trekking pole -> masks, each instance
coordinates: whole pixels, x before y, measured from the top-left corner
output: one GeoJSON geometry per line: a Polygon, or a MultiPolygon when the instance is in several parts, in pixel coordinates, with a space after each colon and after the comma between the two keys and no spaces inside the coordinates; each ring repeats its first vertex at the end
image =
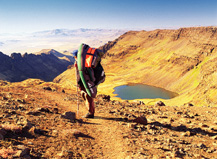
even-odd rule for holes
{"type": "Polygon", "coordinates": [[[79,100],[78,87],[78,81],[77,83],[78,79],[77,72],[77,67],[75,67],[76,83],[76,87],[77,95],[77,116],[79,116],[79,100]]]}

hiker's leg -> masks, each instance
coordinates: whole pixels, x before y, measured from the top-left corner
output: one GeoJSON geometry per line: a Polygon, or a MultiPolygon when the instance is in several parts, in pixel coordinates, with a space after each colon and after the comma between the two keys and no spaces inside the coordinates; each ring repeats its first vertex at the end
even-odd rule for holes
{"type": "Polygon", "coordinates": [[[87,94],[86,95],[86,102],[87,100],[86,104],[88,108],[88,110],[90,114],[94,114],[95,112],[94,99],[87,94]]]}
{"type": "Polygon", "coordinates": [[[81,95],[85,102],[85,104],[89,113],[92,114],[94,114],[95,113],[94,100],[93,98],[89,96],[86,92],[82,90],[81,93],[81,95]]]}

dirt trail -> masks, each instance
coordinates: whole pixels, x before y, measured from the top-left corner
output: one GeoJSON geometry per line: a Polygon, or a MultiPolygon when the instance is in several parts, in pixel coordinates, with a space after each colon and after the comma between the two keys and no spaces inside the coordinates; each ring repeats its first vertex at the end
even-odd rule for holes
{"type": "MultiPolygon", "coordinates": [[[[101,157],[111,159],[116,159],[126,158],[127,154],[126,155],[127,143],[123,138],[124,130],[127,131],[125,126],[122,126],[122,122],[117,120],[120,118],[114,118],[108,114],[103,113],[99,113],[97,107],[95,117],[94,119],[87,119],[82,117],[87,113],[87,111],[84,102],[81,98],[80,94],[79,96],[79,113],[78,117],[76,113],[76,115],[78,119],[82,119],[84,123],[82,126],[86,131],[86,133],[94,139],[91,142],[91,147],[93,150],[93,154],[91,155],[101,158],[101,157]]],[[[54,97],[53,93],[50,92],[43,95],[48,99],[51,100],[56,103],[66,111],[71,111],[77,113],[77,97],[72,101],[66,101],[62,94],[56,94],[54,97]]]]}
{"type": "Polygon", "coordinates": [[[12,156],[19,151],[18,158],[24,157],[36,159],[59,158],[69,159],[72,158],[106,158],[110,159],[141,158],[209,158],[213,159],[217,158],[217,107],[199,107],[188,104],[181,107],[175,106],[146,105],[140,102],[123,102],[107,100],[106,95],[98,95],[95,101],[96,109],[95,119],[86,119],[81,117],[87,113],[83,100],[79,97],[79,103],[80,107],[79,114],[76,119],[66,117],[66,112],[77,112],[77,98],[75,92],[71,90],[62,91],[62,88],[56,88],[51,84],[43,85],[39,84],[35,87],[23,87],[23,85],[16,84],[5,87],[0,87],[0,148],[0,156],[5,154],[9,155],[8,150],[12,156]],[[149,124],[143,125],[131,121],[140,115],[146,116],[149,124]],[[20,150],[21,146],[26,149],[20,150]]]}
{"type": "MultiPolygon", "coordinates": [[[[87,120],[94,124],[88,127],[88,133],[93,135],[92,136],[95,138],[94,144],[95,142],[94,149],[96,150],[97,156],[100,156],[100,153],[103,158],[125,158],[127,154],[126,153],[126,144],[122,137],[123,129],[118,123],[118,122],[113,121],[104,119],[98,119],[98,116],[96,116],[96,119],[87,120]]],[[[104,114],[98,114],[100,116],[104,114]]]]}

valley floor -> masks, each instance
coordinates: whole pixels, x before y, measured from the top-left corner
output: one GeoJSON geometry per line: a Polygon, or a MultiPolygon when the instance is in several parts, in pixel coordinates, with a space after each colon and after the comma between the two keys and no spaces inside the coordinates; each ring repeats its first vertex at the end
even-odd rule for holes
{"type": "Polygon", "coordinates": [[[77,97],[75,91],[63,89],[58,84],[48,83],[38,80],[27,80],[19,83],[13,83],[1,82],[0,105],[0,156],[3,158],[17,157],[30,158],[109,158],[107,159],[133,158],[217,158],[217,107],[201,107],[186,105],[182,107],[173,106],[146,105],[142,102],[124,102],[109,100],[106,95],[98,95],[95,101],[96,107],[96,117],[93,119],[86,119],[81,116],[87,113],[84,104],[79,96],[79,114],[75,116],[77,112],[77,97]],[[145,116],[149,122],[144,125],[132,121],[140,116],[145,116]]]}

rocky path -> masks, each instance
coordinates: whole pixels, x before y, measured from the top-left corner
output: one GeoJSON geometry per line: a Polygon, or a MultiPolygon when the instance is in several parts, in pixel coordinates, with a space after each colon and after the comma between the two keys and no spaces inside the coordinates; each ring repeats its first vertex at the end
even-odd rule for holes
{"type": "Polygon", "coordinates": [[[165,106],[162,104],[150,105],[146,105],[141,102],[124,102],[112,101],[105,95],[99,95],[96,100],[96,117],[93,119],[85,119],[81,117],[87,112],[81,99],[79,99],[80,107],[79,116],[74,117],[77,110],[77,96],[71,91],[63,90],[58,86],[51,84],[39,84],[33,87],[25,86],[19,84],[6,86],[1,86],[0,101],[0,154],[2,158],[14,157],[33,158],[113,158],[111,159],[127,158],[217,158],[217,108],[213,107],[199,107],[188,104],[181,107],[173,106],[165,106]],[[148,124],[141,124],[134,121],[138,116],[145,116],[148,120],[148,124]]]}
{"type": "Polygon", "coordinates": [[[125,148],[126,150],[126,144],[127,143],[123,142],[122,133],[120,127],[118,127],[117,123],[113,123],[112,121],[104,121],[104,119],[91,119],[90,123],[91,122],[92,123],[91,128],[89,127],[88,133],[93,135],[92,136],[94,137],[95,141],[93,141],[93,146],[95,153],[94,151],[94,156],[97,156],[101,158],[125,158],[126,156],[125,148]]]}
{"type": "MultiPolygon", "coordinates": [[[[92,157],[103,158],[126,158],[127,155],[125,149],[126,151],[127,144],[123,139],[123,129],[125,129],[126,128],[122,126],[120,122],[119,122],[115,120],[119,120],[115,118],[112,118],[110,114],[105,114],[97,110],[96,114],[94,119],[86,119],[81,116],[85,115],[87,112],[84,102],[79,95],[79,115],[76,114],[77,118],[82,121],[82,126],[85,130],[85,133],[91,136],[92,140],[89,144],[89,148],[92,149],[92,154],[88,154],[94,156],[92,157]]],[[[62,95],[57,95],[53,96],[53,93],[49,92],[49,93],[45,94],[45,97],[52,100],[57,103],[61,103],[62,105],[61,107],[65,109],[65,111],[76,112],[77,114],[77,97],[74,96],[71,100],[69,96],[69,98],[68,103],[62,95]]],[[[102,105],[106,102],[101,102],[102,105]]]]}

